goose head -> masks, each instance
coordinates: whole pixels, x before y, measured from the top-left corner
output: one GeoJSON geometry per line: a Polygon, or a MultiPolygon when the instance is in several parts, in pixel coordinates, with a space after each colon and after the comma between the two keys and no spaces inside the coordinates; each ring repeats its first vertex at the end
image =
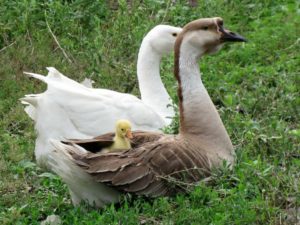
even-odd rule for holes
{"type": "Polygon", "coordinates": [[[147,40],[150,45],[154,51],[161,55],[167,54],[173,50],[176,39],[178,35],[182,30],[182,28],[170,26],[168,25],[157,25],[149,32],[147,36],[147,40]]]}
{"type": "Polygon", "coordinates": [[[131,128],[131,123],[127,120],[121,119],[123,120],[118,120],[116,123],[116,136],[121,138],[125,138],[132,139],[133,135],[132,137],[131,128]]]}
{"type": "Polygon", "coordinates": [[[177,46],[181,44],[181,46],[185,46],[189,48],[189,52],[193,54],[198,58],[205,54],[209,54],[217,52],[220,50],[225,42],[246,42],[246,39],[240,35],[233,32],[224,28],[223,23],[223,19],[219,17],[213,18],[205,18],[196,20],[189,23],[184,27],[182,32],[178,36],[176,43],[177,46]]]}

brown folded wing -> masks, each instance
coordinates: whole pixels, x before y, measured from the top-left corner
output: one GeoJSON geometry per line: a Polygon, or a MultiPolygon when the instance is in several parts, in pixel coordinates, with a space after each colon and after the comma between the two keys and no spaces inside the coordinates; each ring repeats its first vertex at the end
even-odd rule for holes
{"type": "Polygon", "coordinates": [[[71,144],[76,144],[82,147],[88,151],[94,153],[99,152],[102,150],[100,149],[106,148],[112,145],[114,141],[113,140],[115,134],[113,133],[109,133],[95,137],[91,139],[69,139],[68,141],[64,141],[63,143],[73,145],[71,144]]]}
{"type": "Polygon", "coordinates": [[[199,149],[190,150],[194,148],[178,138],[171,136],[164,136],[158,133],[136,132],[133,140],[135,147],[130,150],[122,152],[103,154],[88,154],[84,155],[77,153],[76,149],[69,151],[76,164],[82,167],[85,171],[93,176],[97,182],[105,183],[121,191],[154,197],[164,195],[169,195],[183,189],[186,184],[198,181],[209,174],[209,161],[206,155],[199,149]]]}
{"type": "MultiPolygon", "coordinates": [[[[112,145],[114,142],[113,137],[114,139],[115,133],[109,133],[105,134],[98,136],[97,136],[91,139],[68,139],[68,141],[63,141],[64,145],[65,144],[71,145],[76,144],[82,147],[88,151],[93,153],[100,152],[102,148],[106,148],[112,145]]],[[[131,141],[131,145],[134,149],[135,148],[142,144],[156,140],[162,136],[162,135],[163,134],[156,132],[155,132],[134,131],[133,133],[132,131],[133,137],[131,141]]]]}

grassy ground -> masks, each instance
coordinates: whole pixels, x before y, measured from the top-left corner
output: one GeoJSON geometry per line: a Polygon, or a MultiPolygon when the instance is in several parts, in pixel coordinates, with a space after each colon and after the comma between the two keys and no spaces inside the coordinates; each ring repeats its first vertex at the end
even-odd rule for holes
{"type": "MultiPolygon", "coordinates": [[[[131,7],[121,2],[118,10],[111,10],[106,1],[85,1],[81,0],[65,1],[10,1],[0,0],[0,157],[0,224],[37,224],[51,214],[60,215],[65,224],[264,224],[296,224],[295,210],[299,210],[300,200],[299,182],[300,176],[300,156],[299,149],[300,129],[299,125],[300,49],[300,16],[299,1],[278,0],[200,1],[198,7],[192,9],[183,0],[174,5],[169,1],[147,0],[142,3],[134,1],[131,7]],[[33,155],[35,135],[32,121],[28,118],[18,100],[25,94],[42,92],[46,87],[38,81],[31,80],[23,75],[21,71],[31,71],[46,74],[45,66],[53,66],[74,79],[79,81],[88,76],[96,81],[96,86],[138,94],[135,71],[137,52],[143,36],[154,25],[163,23],[181,26],[195,18],[221,16],[229,28],[242,34],[249,39],[249,43],[227,46],[217,55],[207,57],[200,62],[200,66],[205,84],[220,114],[236,148],[237,156],[237,164],[232,172],[225,169],[216,173],[211,183],[207,185],[202,184],[190,193],[170,198],[161,198],[150,200],[128,196],[118,205],[110,205],[101,210],[85,207],[73,207],[66,187],[57,176],[43,171],[36,166],[33,155]],[[64,56],[49,32],[50,27],[69,57],[64,56]]],[[[176,99],[176,86],[172,73],[173,62],[171,57],[164,60],[161,73],[171,95],[176,99]]],[[[177,130],[175,125],[171,130],[177,130]]]]}

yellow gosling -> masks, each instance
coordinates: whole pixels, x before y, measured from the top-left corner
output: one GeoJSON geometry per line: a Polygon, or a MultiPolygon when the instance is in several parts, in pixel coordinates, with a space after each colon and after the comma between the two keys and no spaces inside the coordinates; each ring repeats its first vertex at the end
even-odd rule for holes
{"type": "Polygon", "coordinates": [[[114,138],[114,143],[109,147],[102,150],[103,153],[112,152],[123,150],[127,150],[131,148],[130,139],[134,138],[133,137],[131,131],[131,123],[127,120],[121,119],[123,120],[118,120],[116,123],[116,130],[114,138]]]}

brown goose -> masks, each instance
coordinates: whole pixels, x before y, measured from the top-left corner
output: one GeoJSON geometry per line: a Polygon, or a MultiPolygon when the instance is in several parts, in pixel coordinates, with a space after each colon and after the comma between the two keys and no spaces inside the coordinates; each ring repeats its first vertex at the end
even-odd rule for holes
{"type": "Polygon", "coordinates": [[[113,138],[113,133],[97,137],[92,140],[74,140],[63,144],[57,141],[53,141],[56,151],[52,154],[54,171],[59,174],[68,185],[71,191],[74,204],[83,199],[100,206],[110,202],[118,201],[120,193],[126,192],[153,197],[172,194],[181,190],[180,186],[168,181],[173,180],[188,182],[196,182],[209,175],[211,168],[219,166],[224,160],[233,165],[234,159],[234,150],[231,142],[217,111],[208,94],[202,82],[199,67],[197,62],[201,56],[218,51],[225,42],[236,42],[246,41],[243,37],[223,28],[223,20],[219,18],[207,18],[193,21],[187,24],[177,38],[175,45],[175,76],[178,82],[178,90],[180,114],[180,131],[178,135],[173,136],[150,132],[143,132],[139,131],[133,132],[132,149],[124,152],[110,153],[92,153],[93,149],[99,149],[104,146],[113,138]]]}

